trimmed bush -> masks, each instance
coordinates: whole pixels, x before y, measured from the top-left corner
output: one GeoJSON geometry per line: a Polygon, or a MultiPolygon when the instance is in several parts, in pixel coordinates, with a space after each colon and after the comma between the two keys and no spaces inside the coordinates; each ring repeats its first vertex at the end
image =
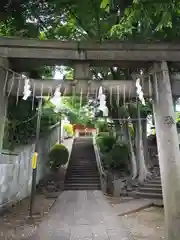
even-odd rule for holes
{"type": "Polygon", "coordinates": [[[109,136],[109,132],[100,132],[98,135],[98,137],[105,137],[109,136]]]}
{"type": "Polygon", "coordinates": [[[49,161],[48,163],[50,167],[53,171],[55,171],[61,167],[61,165],[63,165],[67,163],[69,155],[68,149],[62,144],[57,144],[55,145],[54,145],[49,154],[49,161]]]}
{"type": "Polygon", "coordinates": [[[116,142],[116,138],[115,137],[106,135],[103,136],[99,135],[101,136],[97,137],[97,145],[99,146],[101,153],[106,153],[112,150],[113,147],[116,142]]]}
{"type": "Polygon", "coordinates": [[[130,170],[128,169],[129,163],[129,152],[128,145],[126,143],[122,142],[117,144],[116,144],[111,151],[106,154],[103,158],[103,163],[105,168],[107,169],[111,168],[112,169],[119,169],[125,172],[127,172],[130,170]]]}
{"type": "Polygon", "coordinates": [[[109,130],[108,126],[106,122],[99,122],[97,125],[98,130],[99,128],[99,132],[108,132],[109,130]]]}

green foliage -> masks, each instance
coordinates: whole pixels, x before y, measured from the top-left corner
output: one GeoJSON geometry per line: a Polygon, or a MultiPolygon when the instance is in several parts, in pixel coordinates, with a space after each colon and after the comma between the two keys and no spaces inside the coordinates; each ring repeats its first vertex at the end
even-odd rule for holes
{"type": "MultiPolygon", "coordinates": [[[[153,41],[166,40],[168,41],[179,40],[180,36],[180,5],[179,0],[154,1],[146,0],[113,0],[86,0],[88,1],[80,0],[58,0],[28,1],[30,0],[8,1],[2,0],[0,3],[1,10],[0,23],[0,36],[7,36],[35,37],[41,40],[48,39],[73,40],[95,40],[100,41],[109,40],[142,41],[153,41]],[[119,9],[120,15],[116,13],[119,9]]],[[[94,126],[94,122],[91,117],[80,109],[80,98],[73,97],[68,99],[67,114],[72,124],[83,124],[86,126],[94,126]]],[[[106,79],[128,79],[131,75],[132,71],[140,71],[137,69],[124,69],[119,67],[115,70],[107,67],[93,67],[91,70],[94,78],[99,80],[106,79]]],[[[13,119],[8,118],[8,124],[13,133],[12,138],[16,143],[16,138],[21,130],[24,138],[28,135],[33,135],[36,122],[36,117],[29,125],[29,129],[26,136],[26,128],[22,121],[32,116],[33,112],[24,106],[21,112],[27,111],[22,120],[18,121],[22,124],[20,129],[16,126],[17,122],[15,117],[13,119]],[[29,111],[32,114],[28,115],[29,111]]],[[[110,115],[114,118],[126,118],[130,116],[132,118],[137,118],[137,113],[135,104],[131,107],[125,110],[122,102],[117,103],[116,99],[113,96],[113,103],[107,102],[110,115]]],[[[32,78],[45,76],[51,77],[54,68],[47,67],[35,69],[31,74],[32,78]]],[[[148,109],[148,104],[144,107],[141,106],[141,117],[146,117],[152,109],[148,109]]],[[[72,79],[73,71],[69,66],[64,77],[72,79]]],[[[45,117],[44,123],[47,130],[48,117],[42,116],[45,117]]],[[[86,99],[83,99],[82,106],[87,106],[86,99]]]]}
{"type": "Polygon", "coordinates": [[[41,133],[45,133],[49,128],[51,126],[55,125],[59,120],[59,116],[55,113],[54,113],[53,109],[43,109],[42,111],[41,122],[40,127],[40,131],[41,133]]]}
{"type": "Polygon", "coordinates": [[[97,126],[97,127],[99,130],[99,132],[108,132],[109,131],[107,123],[104,121],[99,122],[101,121],[99,121],[96,126],[97,126]]]}
{"type": "Polygon", "coordinates": [[[179,130],[180,126],[180,112],[176,112],[176,117],[177,127],[179,130]]]}
{"type": "Polygon", "coordinates": [[[51,170],[55,171],[61,167],[61,165],[63,165],[67,163],[69,155],[68,149],[63,145],[61,144],[57,144],[55,145],[54,145],[49,154],[49,159],[48,164],[51,170]]]}
{"type": "Polygon", "coordinates": [[[113,147],[105,156],[104,154],[103,161],[105,168],[118,169],[127,173],[129,172],[128,168],[129,162],[129,153],[128,144],[123,142],[119,143],[118,143],[115,145],[113,147]]]}
{"type": "Polygon", "coordinates": [[[63,111],[68,118],[71,123],[72,124],[83,125],[86,127],[95,127],[95,120],[91,117],[90,112],[91,114],[91,108],[90,110],[87,104],[87,100],[84,96],[81,100],[81,97],[79,96],[73,96],[71,97],[63,97],[62,100],[64,105],[64,109],[63,111]]]}
{"type": "MultiPolygon", "coordinates": [[[[140,112],[141,118],[145,118],[150,114],[152,114],[152,104],[148,101],[146,101],[146,105],[145,106],[140,103],[139,102],[140,106],[140,112]]],[[[138,118],[137,113],[137,102],[132,102],[128,104],[128,110],[131,117],[132,118],[138,118]]]]}
{"type": "Polygon", "coordinates": [[[105,137],[109,136],[109,132],[100,132],[97,137],[105,137]]]}
{"type": "Polygon", "coordinates": [[[64,70],[65,73],[63,77],[64,79],[73,80],[73,77],[74,73],[73,69],[69,67],[65,67],[64,70]]]}
{"type": "Polygon", "coordinates": [[[136,39],[140,41],[145,40],[143,41],[161,40],[165,40],[172,41],[179,38],[180,34],[179,20],[180,5],[178,0],[170,1],[172,0],[167,0],[166,2],[160,1],[156,2],[147,0],[140,1],[140,0],[132,1],[131,0],[131,4],[125,8],[124,14],[122,15],[118,24],[114,25],[112,29],[112,33],[115,38],[130,40],[134,40],[136,39]]]}
{"type": "MultiPolygon", "coordinates": [[[[6,149],[11,149],[13,150],[15,146],[20,145],[22,145],[30,143],[35,138],[37,122],[37,110],[38,102],[35,98],[34,106],[32,110],[32,99],[29,98],[29,99],[25,101],[21,99],[16,106],[16,98],[12,97],[9,98],[9,99],[7,115],[7,119],[6,123],[4,139],[3,147],[6,149]]],[[[57,123],[58,121],[58,117],[54,112],[52,108],[44,108],[44,103],[43,105],[42,114],[40,126],[40,133],[43,134],[47,133],[49,131],[49,127],[57,123]]]]}
{"type": "Polygon", "coordinates": [[[2,14],[0,18],[1,26],[0,32],[4,35],[12,36],[16,35],[28,37],[37,37],[41,39],[51,38],[61,39],[80,40],[87,39],[102,40],[111,38],[116,39],[134,40],[137,39],[142,41],[142,39],[147,41],[152,40],[160,40],[164,39],[171,41],[174,39],[179,39],[180,33],[180,20],[179,16],[180,12],[180,7],[179,0],[154,1],[144,0],[143,1],[137,0],[98,0],[94,1],[90,0],[85,1],[83,0],[70,1],[62,0],[50,0],[36,1],[17,1],[13,0],[8,2],[4,0],[0,4],[2,14]],[[119,9],[120,15],[116,14],[119,9]]]}
{"type": "Polygon", "coordinates": [[[112,136],[107,135],[105,136],[106,135],[102,136],[101,135],[99,136],[98,136],[96,140],[101,152],[101,153],[105,154],[109,152],[113,147],[116,142],[116,138],[112,136]]]}
{"type": "Polygon", "coordinates": [[[64,124],[64,126],[63,127],[66,132],[67,132],[68,136],[72,136],[71,137],[74,135],[73,126],[72,124],[64,124]]]}

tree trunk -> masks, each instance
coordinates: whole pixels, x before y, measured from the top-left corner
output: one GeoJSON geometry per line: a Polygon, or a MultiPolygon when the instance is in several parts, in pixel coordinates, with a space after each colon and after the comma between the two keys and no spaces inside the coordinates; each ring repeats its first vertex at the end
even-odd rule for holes
{"type": "Polygon", "coordinates": [[[129,141],[128,130],[128,124],[127,120],[124,120],[122,124],[123,128],[123,141],[128,142],[129,141]]]}
{"type": "Polygon", "coordinates": [[[143,184],[145,179],[150,176],[150,172],[149,174],[145,161],[144,154],[143,142],[142,135],[142,130],[140,111],[140,107],[138,102],[137,106],[138,116],[138,135],[137,133],[138,141],[138,147],[137,151],[138,149],[139,165],[139,171],[138,182],[141,184],[143,184]]]}
{"type": "Polygon", "coordinates": [[[117,121],[113,121],[115,122],[116,136],[119,141],[124,141],[125,136],[124,135],[124,126],[122,126],[121,122],[119,120],[115,120],[117,121]]]}
{"type": "Polygon", "coordinates": [[[132,179],[135,179],[137,176],[137,172],[138,174],[137,169],[137,164],[135,155],[133,146],[132,141],[130,130],[128,125],[127,123],[127,127],[128,141],[130,153],[130,157],[132,169],[132,179]]]}
{"type": "Polygon", "coordinates": [[[173,103],[170,80],[167,63],[165,61],[160,64],[154,64],[154,71],[155,71],[153,84],[154,90],[155,95],[153,104],[155,120],[158,151],[161,176],[162,187],[164,203],[165,223],[165,230],[166,232],[165,239],[170,240],[180,240],[180,156],[178,136],[177,131],[175,119],[175,115],[173,103]]]}
{"type": "Polygon", "coordinates": [[[150,165],[149,164],[149,159],[148,150],[147,135],[147,119],[143,119],[141,123],[142,125],[142,135],[143,145],[144,151],[144,155],[146,166],[150,165]]]}
{"type": "Polygon", "coordinates": [[[121,134],[120,131],[121,133],[119,121],[115,120],[114,122],[115,126],[116,138],[119,139],[121,134]]]}
{"type": "Polygon", "coordinates": [[[8,99],[6,95],[6,90],[4,93],[4,86],[6,83],[6,70],[4,69],[8,68],[9,64],[8,60],[4,58],[0,58],[0,67],[3,67],[1,68],[0,69],[0,102],[0,151],[2,151],[3,145],[3,141],[5,130],[6,118],[8,103],[8,99]]]}

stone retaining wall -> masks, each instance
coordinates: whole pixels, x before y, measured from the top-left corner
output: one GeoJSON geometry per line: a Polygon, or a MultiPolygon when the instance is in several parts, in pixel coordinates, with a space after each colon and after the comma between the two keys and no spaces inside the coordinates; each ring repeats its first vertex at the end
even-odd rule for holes
{"type": "MultiPolygon", "coordinates": [[[[8,203],[10,204],[22,199],[30,195],[31,190],[32,172],[31,161],[34,150],[35,144],[30,144],[32,145],[28,145],[21,147],[17,148],[13,153],[7,153],[1,154],[0,159],[0,208],[5,207],[8,203]]],[[[37,185],[40,180],[44,178],[49,172],[49,171],[46,165],[48,158],[48,154],[52,146],[57,143],[58,139],[58,127],[52,129],[50,133],[45,137],[40,140],[39,149],[38,161],[37,174],[37,185]]],[[[64,140],[64,143],[69,150],[71,151],[72,144],[72,140],[64,140]],[[65,142],[68,141],[68,143],[65,142]]]]}

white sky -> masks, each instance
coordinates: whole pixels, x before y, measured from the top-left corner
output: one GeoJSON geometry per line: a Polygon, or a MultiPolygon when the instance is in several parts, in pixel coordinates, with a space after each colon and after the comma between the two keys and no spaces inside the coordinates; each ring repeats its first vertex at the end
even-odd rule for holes
{"type": "Polygon", "coordinates": [[[59,79],[63,79],[63,74],[58,70],[56,70],[54,75],[54,79],[59,80],[59,79]]]}

